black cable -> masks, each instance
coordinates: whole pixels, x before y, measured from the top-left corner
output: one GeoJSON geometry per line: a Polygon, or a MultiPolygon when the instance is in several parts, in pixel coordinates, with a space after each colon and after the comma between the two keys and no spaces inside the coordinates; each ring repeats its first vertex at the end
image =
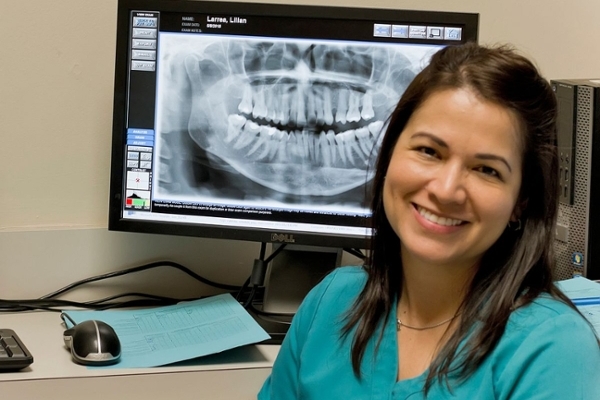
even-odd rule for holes
{"type": "Polygon", "coordinates": [[[245,283],[246,288],[252,281],[252,286],[251,291],[248,297],[244,302],[243,307],[246,308],[250,306],[253,301],[256,294],[259,286],[263,286],[264,282],[258,284],[252,280],[253,276],[257,273],[256,269],[259,268],[263,270],[262,273],[257,275],[262,275],[262,279],[263,278],[269,263],[286,247],[286,244],[282,244],[279,246],[265,259],[266,247],[266,243],[262,241],[261,248],[259,258],[255,260],[253,267],[253,271],[251,275],[248,279],[247,284],[245,283]]]}
{"type": "Polygon", "coordinates": [[[163,306],[176,304],[182,302],[192,301],[201,299],[205,297],[200,297],[181,299],[143,293],[131,292],[111,296],[101,299],[82,303],[82,306],[86,306],[91,305],[101,307],[96,309],[120,308],[136,306],[163,306]],[[132,296],[143,297],[140,299],[135,299],[124,301],[111,303],[110,301],[124,297],[134,297],[132,296]]]}
{"type": "Polygon", "coordinates": [[[17,312],[41,310],[48,311],[59,312],[64,311],[65,308],[85,308],[93,310],[102,310],[129,307],[153,307],[174,304],[177,302],[168,303],[161,301],[159,302],[146,299],[139,299],[130,301],[97,305],[87,305],[82,303],[72,302],[64,303],[66,302],[56,303],[55,301],[48,303],[27,302],[17,303],[10,305],[3,304],[0,308],[0,312],[17,312]]]}
{"type": "MultiPolygon", "coordinates": [[[[282,313],[268,312],[255,308],[253,304],[248,305],[248,309],[255,313],[257,315],[265,317],[274,317],[293,318],[295,314],[296,313],[282,313]]],[[[286,323],[288,321],[276,320],[272,320],[276,322],[286,323]]]]}
{"type": "MultiPolygon", "coordinates": [[[[239,291],[238,292],[236,296],[236,301],[241,302],[242,298],[242,296],[246,291],[250,285],[253,276],[255,271],[253,270],[255,269],[257,260],[255,260],[252,273],[246,280],[239,291]]],[[[266,267],[267,264],[262,260],[264,260],[266,251],[266,242],[261,242],[261,246],[258,260],[263,262],[266,267]]],[[[253,296],[252,293],[251,296],[253,296]]]]}
{"type": "MultiPolygon", "coordinates": [[[[96,310],[103,310],[111,308],[140,307],[171,305],[179,302],[196,300],[199,298],[187,299],[179,299],[143,293],[133,292],[119,294],[87,302],[79,302],[57,299],[56,297],[84,284],[164,266],[175,268],[191,276],[202,283],[215,287],[231,291],[237,291],[236,300],[240,303],[243,296],[247,291],[251,281],[250,277],[240,286],[229,285],[213,282],[199,275],[182,265],[171,261],[159,261],[140,266],[87,278],[70,284],[56,291],[36,299],[14,300],[0,299],[0,311],[9,312],[40,310],[54,311],[59,312],[66,307],[85,308],[96,310]],[[141,298],[118,302],[114,302],[115,299],[135,296],[141,298]]],[[[260,285],[253,285],[249,294],[243,305],[257,314],[266,317],[290,317],[294,314],[269,313],[256,309],[252,304],[260,285]]],[[[266,266],[285,248],[285,244],[278,246],[265,260],[266,243],[262,242],[259,260],[266,266]]],[[[366,258],[359,249],[345,248],[344,250],[359,258],[366,258]]]]}
{"type": "Polygon", "coordinates": [[[167,306],[177,304],[181,301],[174,299],[172,301],[162,300],[140,299],[134,299],[132,300],[119,302],[117,303],[112,303],[100,304],[96,310],[102,310],[122,308],[129,308],[154,307],[167,306]]]}
{"type": "Polygon", "coordinates": [[[259,258],[260,260],[264,260],[265,255],[266,251],[266,242],[262,242],[261,245],[260,253],[259,258]]]}
{"type": "Polygon", "coordinates": [[[106,279],[159,267],[171,267],[179,270],[208,285],[230,291],[240,291],[240,297],[247,289],[247,285],[241,287],[213,282],[197,274],[181,264],[169,261],[159,261],[118,271],[95,276],[74,282],[58,290],[36,299],[24,299],[14,300],[0,299],[0,311],[9,312],[15,312],[39,310],[54,311],[59,312],[66,307],[81,308],[96,310],[103,310],[111,308],[142,307],[171,305],[183,301],[189,301],[199,299],[179,299],[142,293],[133,292],[114,295],[101,299],[85,302],[79,302],[57,299],[57,297],[82,285],[106,279]],[[142,298],[118,302],[114,302],[115,299],[133,296],[142,298]]]}
{"type": "Polygon", "coordinates": [[[84,284],[137,272],[164,266],[175,268],[191,276],[197,280],[205,284],[221,289],[232,291],[238,291],[242,287],[238,286],[217,283],[209,280],[197,274],[181,264],[169,261],[159,261],[140,266],[96,276],[81,280],[68,285],[56,291],[41,297],[40,299],[46,299],[53,298],[84,284]]]}
{"type": "Polygon", "coordinates": [[[7,312],[13,312],[39,310],[54,311],[61,311],[66,307],[85,308],[95,310],[105,310],[111,308],[138,307],[163,306],[175,304],[181,302],[197,300],[201,298],[181,299],[161,296],[143,293],[129,292],[91,301],[83,302],[79,302],[57,299],[28,299],[12,300],[0,299],[0,311],[7,312]],[[123,297],[133,297],[131,296],[142,297],[141,298],[118,302],[111,301],[123,297]]]}
{"type": "Polygon", "coordinates": [[[74,326],[78,324],[67,314],[63,312],[61,312],[60,317],[65,325],[66,326],[68,326],[67,322],[65,319],[65,318],[69,320],[69,322],[74,326]]]}
{"type": "Polygon", "coordinates": [[[59,312],[67,308],[85,308],[95,310],[103,310],[111,308],[136,307],[144,307],[177,304],[180,300],[176,299],[169,300],[149,299],[137,299],[120,302],[112,302],[96,304],[92,303],[85,303],[66,300],[52,299],[53,300],[40,299],[18,300],[8,300],[2,299],[0,302],[0,312],[13,312],[38,310],[55,311],[59,312]]]}
{"type": "Polygon", "coordinates": [[[267,264],[271,262],[286,246],[286,244],[282,244],[270,254],[268,258],[264,260],[265,264],[267,264]]]}
{"type": "Polygon", "coordinates": [[[241,302],[242,295],[243,295],[248,288],[251,280],[251,276],[249,276],[244,283],[236,296],[236,301],[241,302]]]}
{"type": "MultiPolygon", "coordinates": [[[[269,321],[282,323],[289,324],[289,322],[275,319],[277,317],[292,318],[296,313],[280,313],[266,312],[258,309],[254,307],[253,303],[255,291],[253,286],[251,294],[244,304],[244,308],[245,308],[251,311],[256,315],[269,321]]],[[[366,260],[366,257],[360,249],[350,248],[343,248],[343,250],[356,257],[362,260],[366,260]]],[[[275,250],[269,257],[265,262],[266,263],[270,262],[273,258],[277,256],[282,249],[287,245],[283,244],[275,250]]]]}
{"type": "Polygon", "coordinates": [[[253,286],[249,295],[243,305],[244,308],[248,308],[252,303],[256,294],[258,286],[254,285],[256,286],[253,286]]]}
{"type": "Polygon", "coordinates": [[[97,309],[101,306],[98,305],[87,305],[83,303],[66,300],[58,300],[56,299],[52,300],[38,299],[16,300],[10,300],[0,299],[0,311],[7,312],[41,310],[52,311],[62,311],[54,308],[62,308],[71,307],[97,309]]]}
{"type": "Polygon", "coordinates": [[[104,298],[86,302],[82,304],[101,304],[113,300],[124,297],[131,297],[135,296],[139,297],[143,297],[151,299],[164,301],[169,302],[176,301],[178,302],[196,300],[200,298],[186,299],[179,299],[168,297],[150,294],[134,292],[128,292],[130,293],[125,293],[109,296],[104,298]]]}
{"type": "Polygon", "coordinates": [[[360,249],[348,248],[344,248],[343,250],[356,257],[362,260],[365,260],[366,258],[366,257],[362,252],[360,249]]]}

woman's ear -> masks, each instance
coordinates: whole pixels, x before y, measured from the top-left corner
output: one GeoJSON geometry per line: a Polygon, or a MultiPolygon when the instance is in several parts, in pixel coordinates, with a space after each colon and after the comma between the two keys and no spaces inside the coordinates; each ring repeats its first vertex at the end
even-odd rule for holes
{"type": "Polygon", "coordinates": [[[514,209],[510,219],[511,222],[517,222],[521,217],[521,216],[526,208],[528,203],[528,199],[524,199],[517,202],[514,209]]]}

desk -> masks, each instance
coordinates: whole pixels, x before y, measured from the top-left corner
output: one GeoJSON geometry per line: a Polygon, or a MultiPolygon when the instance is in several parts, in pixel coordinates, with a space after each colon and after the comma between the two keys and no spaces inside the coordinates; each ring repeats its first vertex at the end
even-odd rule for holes
{"type": "Polygon", "coordinates": [[[14,329],[34,357],[34,363],[26,369],[16,372],[0,373],[0,391],[3,399],[59,400],[72,399],[82,400],[111,399],[143,400],[160,399],[190,399],[231,400],[256,399],[256,394],[269,374],[274,360],[279,349],[278,345],[255,345],[231,350],[220,354],[208,356],[189,362],[166,367],[135,369],[92,369],[72,363],[70,353],[64,346],[62,335],[64,330],[58,313],[48,312],[0,314],[0,328],[14,329]]]}

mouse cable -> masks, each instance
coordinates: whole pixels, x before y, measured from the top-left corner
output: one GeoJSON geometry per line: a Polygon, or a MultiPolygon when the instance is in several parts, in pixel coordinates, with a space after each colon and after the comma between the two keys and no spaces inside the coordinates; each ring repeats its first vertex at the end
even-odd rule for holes
{"type": "Polygon", "coordinates": [[[197,274],[188,268],[180,264],[169,261],[159,261],[119,271],[99,275],[74,282],[54,292],[44,295],[39,299],[48,299],[56,297],[64,293],[84,284],[115,277],[159,267],[170,267],[175,268],[189,275],[199,281],[210,286],[229,291],[237,291],[242,288],[238,286],[217,283],[209,280],[197,274]]]}
{"type": "Polygon", "coordinates": [[[77,325],[77,324],[67,313],[63,312],[61,312],[60,317],[66,327],[68,328],[68,324],[66,320],[68,320],[70,324],[71,323],[73,327],[77,325]]]}

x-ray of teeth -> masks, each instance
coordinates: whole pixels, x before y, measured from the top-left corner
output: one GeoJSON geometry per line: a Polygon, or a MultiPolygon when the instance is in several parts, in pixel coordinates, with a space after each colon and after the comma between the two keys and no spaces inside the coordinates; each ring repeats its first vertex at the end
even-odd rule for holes
{"type": "Polygon", "coordinates": [[[365,195],[365,185],[371,180],[379,144],[388,118],[400,95],[436,48],[429,46],[404,46],[364,45],[351,42],[312,43],[305,40],[279,40],[163,34],[160,39],[157,118],[158,195],[167,198],[200,198],[206,196],[240,199],[258,199],[298,203],[353,204],[365,195]]]}

